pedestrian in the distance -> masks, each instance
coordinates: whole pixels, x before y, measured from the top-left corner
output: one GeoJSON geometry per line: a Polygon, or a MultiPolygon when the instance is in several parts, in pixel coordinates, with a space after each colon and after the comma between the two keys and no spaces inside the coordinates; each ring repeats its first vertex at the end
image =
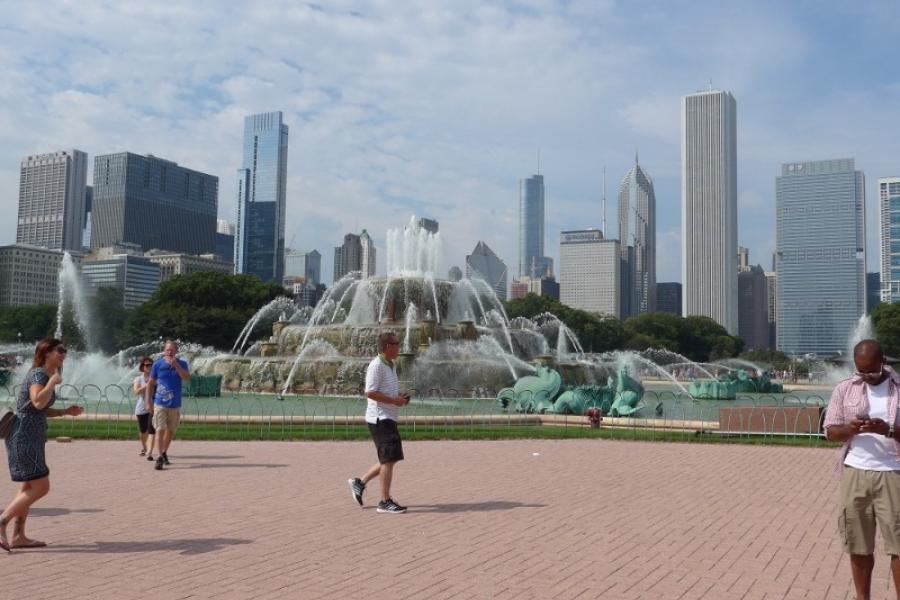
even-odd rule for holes
{"type": "Polygon", "coordinates": [[[409,394],[401,394],[394,362],[399,353],[399,343],[394,333],[381,333],[377,342],[379,354],[369,364],[366,373],[365,393],[367,400],[367,408],[365,418],[377,451],[378,462],[373,466],[360,478],[352,478],[348,481],[354,500],[362,507],[363,495],[367,483],[376,477],[380,477],[381,489],[381,500],[376,508],[379,513],[404,513],[407,509],[394,501],[390,492],[394,467],[396,463],[404,459],[402,443],[397,424],[400,407],[410,404],[409,394]]]}
{"type": "Polygon", "coordinates": [[[166,341],[163,356],[155,362],[151,368],[149,381],[145,394],[145,402],[147,409],[153,414],[153,425],[156,431],[157,449],[158,453],[155,464],[155,470],[162,470],[164,466],[170,464],[167,452],[180,421],[180,411],[182,404],[182,382],[190,379],[188,363],[177,357],[178,347],[175,341],[166,341]]]}
{"type": "Polygon", "coordinates": [[[45,338],[38,343],[33,360],[32,368],[28,371],[17,397],[16,420],[6,440],[6,448],[9,468],[12,481],[19,483],[18,492],[0,516],[0,548],[8,552],[15,548],[37,548],[46,546],[45,542],[31,539],[26,536],[25,529],[26,520],[31,506],[49,492],[49,470],[45,458],[45,447],[47,439],[47,417],[76,416],[82,413],[82,408],[74,405],[64,409],[51,408],[56,400],[55,388],[62,383],[62,368],[68,351],[57,338],[45,338]],[[11,539],[7,537],[7,525],[14,519],[14,531],[11,539]]]}
{"type": "Polygon", "coordinates": [[[139,375],[133,380],[133,391],[136,397],[135,415],[137,419],[141,446],[140,456],[146,456],[148,461],[153,461],[153,452],[155,429],[152,423],[152,416],[145,403],[145,396],[150,378],[150,370],[153,364],[153,360],[147,356],[140,358],[139,367],[139,375]]]}

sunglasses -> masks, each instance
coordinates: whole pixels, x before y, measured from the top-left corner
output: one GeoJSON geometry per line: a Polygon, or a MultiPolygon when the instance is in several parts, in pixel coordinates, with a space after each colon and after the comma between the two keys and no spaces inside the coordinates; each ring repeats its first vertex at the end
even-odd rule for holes
{"type": "Polygon", "coordinates": [[[151,367],[152,365],[152,363],[141,363],[141,365],[139,365],[143,368],[144,367],[151,367]]]}
{"type": "Polygon", "coordinates": [[[879,369],[880,370],[869,372],[855,371],[854,374],[855,375],[862,378],[874,378],[879,377],[885,372],[883,367],[879,369]]]}

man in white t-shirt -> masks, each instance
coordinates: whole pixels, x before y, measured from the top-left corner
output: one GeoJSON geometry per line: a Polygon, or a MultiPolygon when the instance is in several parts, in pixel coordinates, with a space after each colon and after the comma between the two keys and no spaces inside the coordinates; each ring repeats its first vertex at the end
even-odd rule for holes
{"type": "Polygon", "coordinates": [[[845,551],[850,555],[851,570],[858,600],[870,599],[872,573],[874,566],[875,530],[877,525],[884,540],[885,552],[891,556],[891,569],[898,599],[900,599],[900,444],[898,440],[898,402],[900,398],[900,376],[884,363],[884,355],[880,344],[874,340],[863,340],[854,349],[855,374],[837,385],[830,400],[824,424],[827,440],[844,442],[842,453],[841,510],[839,514],[839,529],[845,551]]]}
{"type": "Polygon", "coordinates": [[[391,497],[390,492],[394,465],[404,458],[401,440],[397,425],[400,407],[410,403],[410,395],[401,393],[394,362],[399,353],[399,343],[394,333],[381,333],[377,342],[379,354],[369,364],[366,372],[365,393],[367,404],[365,419],[376,447],[379,462],[372,467],[360,478],[352,478],[348,480],[354,500],[362,507],[363,495],[367,483],[376,477],[380,477],[381,487],[381,500],[378,505],[377,512],[384,513],[405,513],[407,508],[396,503],[391,497]]]}

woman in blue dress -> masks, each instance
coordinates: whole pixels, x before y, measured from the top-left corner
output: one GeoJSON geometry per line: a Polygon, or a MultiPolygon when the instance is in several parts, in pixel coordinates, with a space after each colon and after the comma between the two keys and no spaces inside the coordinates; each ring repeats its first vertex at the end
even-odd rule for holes
{"type": "Polygon", "coordinates": [[[12,481],[20,483],[18,492],[0,516],[0,548],[8,552],[14,548],[33,548],[46,546],[45,542],[29,539],[25,534],[25,523],[30,507],[49,492],[49,471],[45,459],[45,446],[47,439],[47,417],[76,416],[82,413],[82,408],[74,405],[62,410],[51,408],[55,401],[55,386],[62,384],[62,368],[67,351],[60,340],[53,338],[45,338],[37,345],[32,366],[27,375],[18,394],[16,412],[17,418],[6,441],[7,456],[12,481]],[[11,539],[7,537],[7,525],[14,520],[14,533],[11,539]]]}

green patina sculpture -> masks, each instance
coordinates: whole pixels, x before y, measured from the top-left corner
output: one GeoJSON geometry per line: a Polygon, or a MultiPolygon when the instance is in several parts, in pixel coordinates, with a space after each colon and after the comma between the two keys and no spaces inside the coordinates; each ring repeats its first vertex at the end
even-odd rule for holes
{"type": "Polygon", "coordinates": [[[500,391],[497,398],[502,407],[520,412],[531,413],[582,414],[589,408],[599,408],[603,414],[616,417],[633,415],[644,406],[640,403],[644,390],[638,381],[629,376],[625,367],[619,369],[615,378],[610,377],[606,385],[585,385],[564,389],[559,374],[553,369],[546,367],[538,367],[536,374],[520,378],[512,388],[506,388],[500,391]]]}
{"type": "Polygon", "coordinates": [[[738,393],[783,393],[783,386],[770,381],[767,375],[763,373],[758,376],[752,376],[742,369],[715,380],[705,379],[696,380],[690,383],[688,390],[692,397],[696,399],[731,400],[735,399],[738,393]]]}

